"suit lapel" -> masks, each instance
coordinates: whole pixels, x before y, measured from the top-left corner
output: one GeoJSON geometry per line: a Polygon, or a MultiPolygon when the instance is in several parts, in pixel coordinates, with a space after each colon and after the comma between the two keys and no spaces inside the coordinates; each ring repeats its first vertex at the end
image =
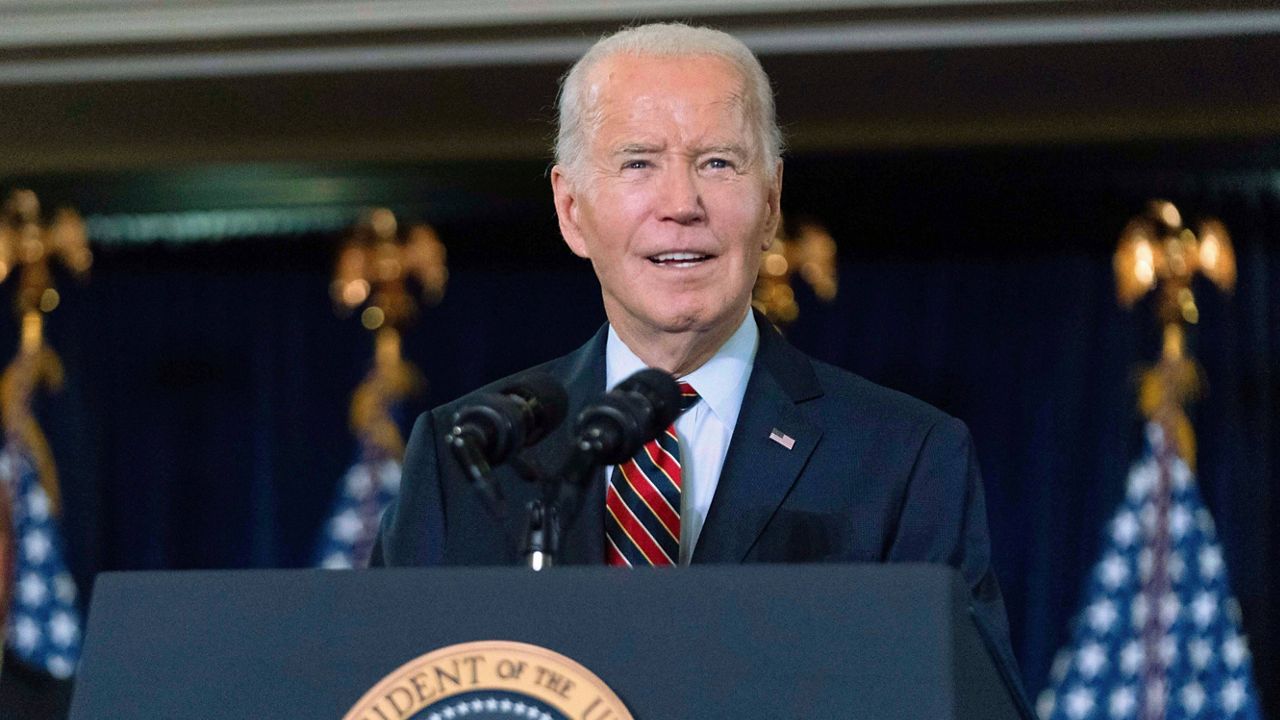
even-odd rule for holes
{"type": "Polygon", "coordinates": [[[809,359],[787,343],[762,315],[756,314],[761,338],[755,363],[710,509],[694,551],[693,562],[739,562],[744,560],[796,480],[823,432],[798,411],[796,404],[822,394],[809,359]]]}

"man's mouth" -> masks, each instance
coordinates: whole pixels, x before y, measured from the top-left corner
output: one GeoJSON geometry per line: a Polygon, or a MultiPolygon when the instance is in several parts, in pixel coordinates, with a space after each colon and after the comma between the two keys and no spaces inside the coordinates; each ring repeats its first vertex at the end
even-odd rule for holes
{"type": "Polygon", "coordinates": [[[646,259],[658,266],[679,268],[688,267],[693,267],[712,258],[714,256],[704,254],[689,252],[668,252],[650,256],[646,259]]]}

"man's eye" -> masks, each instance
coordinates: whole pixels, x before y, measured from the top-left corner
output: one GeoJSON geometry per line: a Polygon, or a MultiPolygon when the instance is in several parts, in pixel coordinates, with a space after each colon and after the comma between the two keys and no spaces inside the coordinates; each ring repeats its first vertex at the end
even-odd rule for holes
{"type": "Polygon", "coordinates": [[[646,160],[629,160],[624,163],[623,169],[644,169],[650,167],[650,162],[646,160]]]}
{"type": "Polygon", "coordinates": [[[710,169],[725,169],[733,167],[733,163],[727,159],[723,158],[712,158],[705,161],[705,166],[710,169]]]}

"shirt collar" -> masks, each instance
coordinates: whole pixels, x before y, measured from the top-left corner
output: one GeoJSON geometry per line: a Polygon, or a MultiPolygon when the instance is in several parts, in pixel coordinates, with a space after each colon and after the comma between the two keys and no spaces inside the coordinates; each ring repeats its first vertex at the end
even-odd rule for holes
{"type": "MultiPolygon", "coordinates": [[[[736,331],[706,363],[687,375],[678,379],[691,385],[720,421],[728,428],[735,426],[759,343],[759,332],[753,313],[748,310],[736,331]]],[[[647,366],[620,338],[610,325],[606,343],[606,388],[610,389],[634,373],[647,366]]]]}

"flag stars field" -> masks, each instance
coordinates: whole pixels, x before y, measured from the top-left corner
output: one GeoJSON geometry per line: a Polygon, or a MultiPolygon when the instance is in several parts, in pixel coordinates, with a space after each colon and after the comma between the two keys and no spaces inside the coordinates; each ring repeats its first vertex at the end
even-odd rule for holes
{"type": "Polygon", "coordinates": [[[1124,647],[1121,652],[1121,668],[1125,675],[1130,676],[1136,675],[1145,660],[1145,652],[1141,644],[1135,640],[1130,640],[1124,647]]]}
{"type": "Polygon", "coordinates": [[[1170,532],[1175,541],[1183,538],[1193,525],[1193,519],[1189,510],[1181,505],[1177,505],[1171,510],[1169,518],[1169,526],[1170,532]]]}
{"type": "Polygon", "coordinates": [[[1150,549],[1146,548],[1139,552],[1138,557],[1138,573],[1140,578],[1144,583],[1150,580],[1154,567],[1153,555],[1150,549]]]}
{"type": "Polygon", "coordinates": [[[364,525],[359,516],[354,509],[348,509],[333,518],[331,531],[334,536],[346,542],[354,543],[360,535],[364,525]]]}
{"type": "Polygon", "coordinates": [[[1215,524],[1211,514],[1205,508],[1201,508],[1196,512],[1197,520],[1197,524],[1202,535],[1211,536],[1215,534],[1215,524]]]}
{"type": "Polygon", "coordinates": [[[72,645],[79,637],[79,629],[78,624],[67,612],[56,612],[51,619],[48,627],[50,639],[56,644],[64,648],[72,645]]]}
{"type": "Polygon", "coordinates": [[[1127,580],[1130,574],[1129,564],[1118,554],[1113,553],[1108,555],[1099,567],[1099,578],[1106,587],[1113,590],[1117,588],[1127,580]]]}
{"type": "Polygon", "coordinates": [[[1238,635],[1233,635],[1223,644],[1222,653],[1223,658],[1228,667],[1234,670],[1240,667],[1248,657],[1249,653],[1242,637],[1238,635]]]}
{"type": "Polygon", "coordinates": [[[62,679],[70,678],[74,672],[75,666],[69,659],[61,655],[53,655],[46,661],[46,667],[52,676],[62,679]]]}
{"type": "Polygon", "coordinates": [[[32,520],[41,521],[48,519],[49,515],[49,503],[47,498],[42,490],[34,489],[27,493],[25,498],[26,504],[27,514],[32,520]]]}
{"type": "Polygon", "coordinates": [[[1204,670],[1213,658],[1213,652],[1212,648],[1208,642],[1202,639],[1197,639],[1192,641],[1188,645],[1188,658],[1192,665],[1197,670],[1204,670]]]}
{"type": "Polygon", "coordinates": [[[0,482],[16,500],[13,509],[14,536],[19,538],[15,572],[16,586],[11,602],[9,628],[6,641],[19,662],[62,679],[72,676],[79,657],[81,634],[76,586],[63,561],[56,518],[50,514],[50,504],[32,464],[10,447],[0,451],[0,482]]]}
{"type": "Polygon", "coordinates": [[[1121,548],[1127,548],[1135,542],[1140,532],[1140,528],[1137,519],[1133,513],[1125,511],[1121,513],[1113,523],[1112,538],[1121,548]]]}
{"type": "Polygon", "coordinates": [[[1151,466],[1141,466],[1130,475],[1127,491],[1127,495],[1130,501],[1138,501],[1150,494],[1158,479],[1158,468],[1151,466]]]}
{"type": "Polygon", "coordinates": [[[1181,604],[1178,598],[1174,593],[1170,592],[1165,594],[1161,599],[1160,608],[1160,619],[1162,624],[1167,627],[1173,625],[1177,618],[1181,610],[1181,604]]]}
{"type": "Polygon", "coordinates": [[[1103,599],[1091,605],[1088,610],[1088,622],[1095,631],[1101,634],[1109,632],[1115,624],[1118,616],[1114,603],[1108,599],[1103,599]]]}
{"type": "Polygon", "coordinates": [[[1187,714],[1191,716],[1198,714],[1203,707],[1206,699],[1206,695],[1202,687],[1197,683],[1193,681],[1184,686],[1180,694],[1180,701],[1187,714]]]}
{"type": "Polygon", "coordinates": [[[1167,570],[1170,578],[1174,583],[1178,583],[1182,581],[1186,573],[1186,563],[1180,555],[1174,555],[1168,559],[1167,570]]]}
{"type": "Polygon", "coordinates": [[[1140,629],[1145,626],[1149,613],[1147,599],[1140,595],[1134,598],[1131,607],[1131,628],[1140,629]]]}
{"type": "Polygon", "coordinates": [[[1213,620],[1217,612],[1218,604],[1216,598],[1207,591],[1201,591],[1197,595],[1191,606],[1191,614],[1194,621],[1199,628],[1206,628],[1213,620]]]}
{"type": "Polygon", "coordinates": [[[1106,666],[1107,662],[1105,652],[1100,644],[1092,643],[1083,647],[1077,657],[1077,664],[1082,675],[1086,679],[1093,679],[1106,666]]]}
{"type": "Polygon", "coordinates": [[[1095,696],[1094,692],[1084,687],[1078,687],[1066,695],[1065,702],[1066,715],[1072,720],[1083,720],[1091,714],[1095,706],[1095,696]]]}
{"type": "Polygon", "coordinates": [[[1111,718],[1116,719],[1132,717],[1137,706],[1136,692],[1132,686],[1127,685],[1118,688],[1111,693],[1108,703],[1108,713],[1111,718]]]}
{"type": "Polygon", "coordinates": [[[1200,553],[1198,559],[1201,576],[1206,579],[1216,578],[1221,571],[1223,566],[1223,562],[1221,551],[1216,547],[1206,547],[1200,553]]]}
{"type": "Polygon", "coordinates": [[[1072,643],[1055,658],[1050,685],[1036,699],[1041,720],[1116,720],[1158,716],[1172,720],[1262,720],[1253,684],[1250,655],[1230,591],[1222,551],[1190,470],[1164,453],[1158,428],[1148,433],[1152,444],[1130,472],[1126,498],[1107,527],[1107,543],[1091,576],[1085,602],[1074,626],[1072,643]],[[1160,519],[1155,496],[1162,465],[1171,479],[1172,495],[1158,504],[1168,510],[1160,519]],[[1168,536],[1156,543],[1155,530],[1167,527],[1168,536]],[[1154,577],[1157,566],[1165,569],[1164,577],[1154,577]]]}
{"type": "Polygon", "coordinates": [[[1178,656],[1178,649],[1177,638],[1167,635],[1160,640],[1159,647],[1160,660],[1165,667],[1173,665],[1178,656]]]}
{"type": "Polygon", "coordinates": [[[23,536],[23,550],[29,562],[36,565],[41,564],[47,559],[51,549],[51,542],[46,534],[38,530],[32,530],[23,536]]]}
{"type": "Polygon", "coordinates": [[[320,568],[336,570],[368,567],[376,534],[382,515],[397,495],[401,473],[400,463],[392,458],[378,461],[358,461],[348,468],[338,486],[339,492],[329,519],[325,522],[316,549],[315,562],[320,568]]]}
{"type": "Polygon", "coordinates": [[[1233,714],[1239,711],[1243,706],[1247,698],[1247,695],[1244,682],[1238,679],[1227,682],[1224,686],[1221,692],[1221,702],[1224,710],[1229,714],[1233,714]]]}
{"type": "Polygon", "coordinates": [[[19,615],[12,621],[12,641],[18,649],[29,652],[35,648],[40,638],[40,631],[36,623],[29,615],[19,615]]]}
{"type": "Polygon", "coordinates": [[[58,601],[66,605],[70,605],[75,602],[77,595],[77,589],[73,578],[67,573],[63,572],[56,575],[53,580],[54,594],[58,601]]]}

